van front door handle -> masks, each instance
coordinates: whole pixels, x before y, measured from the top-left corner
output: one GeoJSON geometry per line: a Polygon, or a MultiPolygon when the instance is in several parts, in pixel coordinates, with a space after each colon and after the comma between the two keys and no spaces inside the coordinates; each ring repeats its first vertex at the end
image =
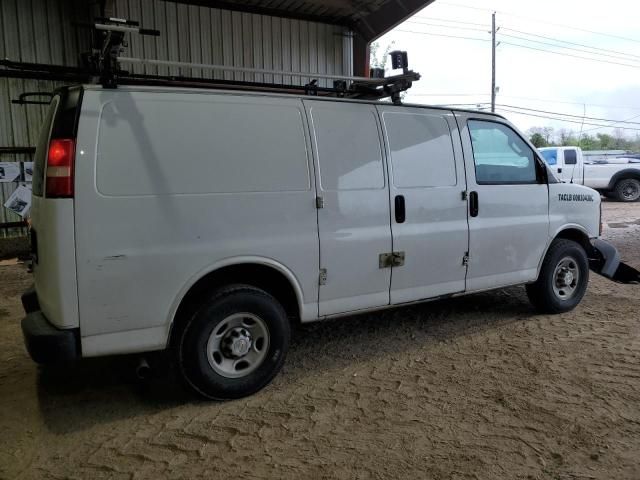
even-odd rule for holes
{"type": "Polygon", "coordinates": [[[479,203],[478,194],[475,190],[470,193],[469,200],[470,216],[473,217],[477,217],[479,213],[479,203]]]}
{"type": "Polygon", "coordinates": [[[395,218],[396,222],[400,224],[405,222],[406,218],[405,199],[403,195],[397,195],[395,198],[395,218]]]}

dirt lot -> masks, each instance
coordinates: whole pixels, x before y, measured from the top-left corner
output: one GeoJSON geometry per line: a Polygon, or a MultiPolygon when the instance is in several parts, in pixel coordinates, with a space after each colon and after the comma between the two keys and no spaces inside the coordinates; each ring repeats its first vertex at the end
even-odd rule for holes
{"type": "MultiPolygon", "coordinates": [[[[86,361],[62,370],[39,370],[26,355],[21,340],[19,294],[32,281],[21,264],[0,267],[0,478],[359,478],[448,478],[640,479],[640,286],[619,286],[593,275],[587,295],[578,310],[561,316],[541,316],[533,313],[521,287],[304,327],[297,331],[285,369],[270,387],[249,399],[223,403],[203,402],[186,391],[171,372],[142,384],[131,377],[130,359],[117,358],[86,361]]],[[[606,236],[617,245],[629,263],[640,268],[640,205],[605,204],[606,236]]]]}

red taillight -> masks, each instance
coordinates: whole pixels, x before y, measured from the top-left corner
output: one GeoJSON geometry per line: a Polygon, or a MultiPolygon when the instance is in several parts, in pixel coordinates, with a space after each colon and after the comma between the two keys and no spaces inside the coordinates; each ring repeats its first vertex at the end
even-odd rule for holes
{"type": "Polygon", "coordinates": [[[75,141],[72,139],[53,139],[50,141],[47,159],[46,178],[46,196],[52,198],[64,198],[73,197],[74,192],[73,179],[75,148],[75,141]]]}

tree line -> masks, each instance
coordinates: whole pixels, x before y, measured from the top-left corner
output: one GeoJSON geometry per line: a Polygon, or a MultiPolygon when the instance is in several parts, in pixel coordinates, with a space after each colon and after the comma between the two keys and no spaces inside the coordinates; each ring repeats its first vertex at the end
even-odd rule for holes
{"type": "Polygon", "coordinates": [[[527,132],[531,142],[538,148],[553,146],[575,146],[580,147],[584,150],[622,150],[636,152],[640,152],[640,134],[636,134],[633,138],[628,137],[622,129],[614,129],[613,134],[603,133],[597,133],[593,135],[586,133],[578,134],[572,130],[562,129],[556,130],[551,127],[532,127],[527,132]]]}

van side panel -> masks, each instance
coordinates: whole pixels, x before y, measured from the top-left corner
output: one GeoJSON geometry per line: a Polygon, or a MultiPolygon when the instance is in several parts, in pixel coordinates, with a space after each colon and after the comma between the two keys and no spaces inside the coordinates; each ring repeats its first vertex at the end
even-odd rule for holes
{"type": "Polygon", "coordinates": [[[187,284],[226,260],[249,255],[284,267],[293,273],[304,298],[303,311],[317,311],[319,260],[315,190],[312,178],[308,130],[300,99],[281,99],[210,92],[168,92],[120,88],[115,91],[89,90],[85,93],[77,150],[87,160],[77,162],[76,228],[82,346],[84,356],[164,348],[175,307],[187,284]],[[121,341],[124,331],[147,340],[141,344],[121,341]]]}

